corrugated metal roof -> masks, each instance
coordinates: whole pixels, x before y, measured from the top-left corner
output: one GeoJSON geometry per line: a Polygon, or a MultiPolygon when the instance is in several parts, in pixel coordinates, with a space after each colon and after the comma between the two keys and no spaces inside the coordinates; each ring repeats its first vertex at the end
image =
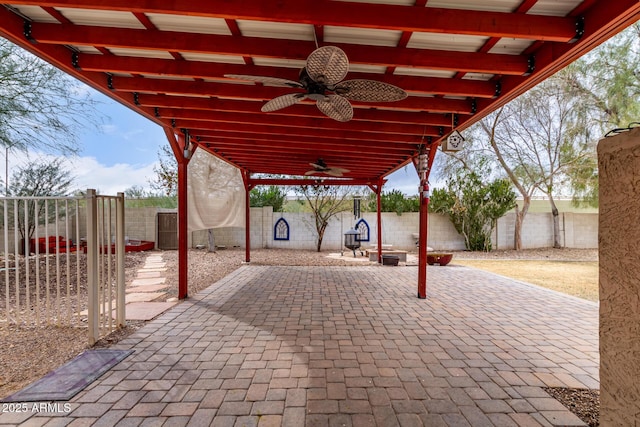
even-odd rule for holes
{"type": "MultiPolygon", "coordinates": [[[[455,128],[461,131],[640,17],[640,3],[634,0],[395,0],[373,1],[267,0],[243,2],[174,2],[123,0],[66,0],[62,1],[20,0],[0,8],[0,34],[32,51],[174,133],[188,132],[202,148],[250,173],[303,174],[317,158],[331,159],[330,165],[351,170],[346,177],[375,182],[411,162],[424,147],[436,147],[455,128]],[[385,82],[405,89],[408,98],[392,102],[351,100],[353,119],[343,123],[328,118],[308,99],[301,88],[274,85],[274,79],[263,84],[225,77],[229,75],[248,75],[297,80],[308,56],[319,46],[337,46],[345,52],[351,65],[344,80],[364,79],[385,82]],[[268,113],[259,112],[266,101],[288,94],[298,94],[299,98],[286,97],[293,105],[268,113]],[[584,20],[584,34],[577,34],[581,16],[584,20]]],[[[305,90],[333,94],[335,87],[310,86],[305,90]]],[[[378,96],[380,84],[368,83],[363,86],[378,96]]]]}
{"type": "Polygon", "coordinates": [[[439,8],[457,9],[466,10],[489,11],[502,12],[511,12],[517,9],[522,2],[518,0],[485,0],[481,1],[465,0],[428,0],[426,7],[439,8]]]}
{"type": "Polygon", "coordinates": [[[231,35],[231,31],[223,18],[214,18],[191,16],[179,16],[166,14],[148,13],[146,15],[154,26],[159,30],[164,31],[170,31],[192,33],[208,34],[231,35]]]}
{"type": "Polygon", "coordinates": [[[396,46],[401,36],[401,31],[360,28],[333,26],[328,25],[324,27],[324,41],[329,44],[340,43],[347,43],[359,45],[388,46],[392,47],[396,46]]]}
{"type": "Polygon", "coordinates": [[[117,28],[130,28],[145,29],[144,25],[130,12],[112,11],[99,11],[88,9],[59,7],[55,9],[62,14],[67,19],[76,25],[103,26],[117,28]]]}
{"type": "Polygon", "coordinates": [[[270,22],[246,20],[238,20],[236,21],[242,35],[246,37],[255,37],[298,40],[313,40],[313,26],[306,24],[287,23],[277,22],[270,22]]]}

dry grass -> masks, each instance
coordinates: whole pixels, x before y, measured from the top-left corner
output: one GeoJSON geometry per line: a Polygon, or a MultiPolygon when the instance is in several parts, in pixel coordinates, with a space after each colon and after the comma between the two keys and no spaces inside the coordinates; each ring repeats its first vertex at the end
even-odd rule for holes
{"type": "Polygon", "coordinates": [[[454,263],[476,268],[537,285],[571,295],[592,301],[598,301],[598,261],[555,261],[533,260],[506,260],[454,259],[454,263]]]}

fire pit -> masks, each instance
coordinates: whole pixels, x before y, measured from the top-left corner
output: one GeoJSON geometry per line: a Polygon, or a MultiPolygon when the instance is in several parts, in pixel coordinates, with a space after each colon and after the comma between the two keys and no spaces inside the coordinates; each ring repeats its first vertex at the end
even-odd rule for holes
{"type": "MultiPolygon", "coordinates": [[[[353,251],[354,258],[356,256],[356,249],[360,249],[362,243],[358,239],[360,232],[354,229],[350,229],[344,233],[344,246],[349,249],[353,251]]],[[[362,256],[364,254],[360,251],[362,256]]]]}
{"type": "Polygon", "coordinates": [[[428,253],[427,256],[427,263],[430,265],[439,264],[437,265],[443,266],[447,265],[451,261],[453,257],[453,253],[428,253]]]}

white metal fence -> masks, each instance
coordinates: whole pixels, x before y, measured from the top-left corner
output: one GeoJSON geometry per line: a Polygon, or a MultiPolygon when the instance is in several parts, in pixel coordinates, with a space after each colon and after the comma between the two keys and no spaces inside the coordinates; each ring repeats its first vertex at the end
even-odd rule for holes
{"type": "Polygon", "coordinates": [[[95,190],[87,190],[85,197],[16,197],[0,198],[0,209],[2,232],[0,238],[2,242],[0,264],[0,296],[4,301],[0,310],[0,322],[7,326],[22,327],[51,325],[69,327],[87,327],[89,344],[125,324],[124,217],[124,195],[112,196],[96,195],[95,190]],[[85,219],[86,227],[82,226],[81,218],[85,219]]]}

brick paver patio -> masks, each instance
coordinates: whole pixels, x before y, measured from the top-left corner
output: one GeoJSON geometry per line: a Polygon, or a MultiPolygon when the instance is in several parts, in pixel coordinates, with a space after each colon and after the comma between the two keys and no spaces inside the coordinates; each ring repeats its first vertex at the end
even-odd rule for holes
{"type": "Polygon", "coordinates": [[[468,268],[456,266],[428,268],[428,300],[416,299],[416,267],[278,267],[246,265],[201,293],[180,304],[118,344],[118,348],[133,348],[136,352],[71,400],[69,413],[5,413],[0,416],[0,424],[45,426],[305,426],[515,426],[584,425],[542,389],[547,386],[598,388],[598,307],[591,303],[468,268]]]}

